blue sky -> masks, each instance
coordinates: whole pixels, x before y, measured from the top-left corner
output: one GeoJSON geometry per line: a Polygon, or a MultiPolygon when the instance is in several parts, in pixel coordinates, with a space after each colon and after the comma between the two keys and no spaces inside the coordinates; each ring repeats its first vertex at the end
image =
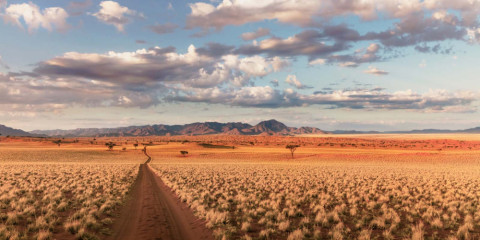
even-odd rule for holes
{"type": "Polygon", "coordinates": [[[88,127],[111,127],[160,123],[171,124],[210,121],[240,121],[255,124],[259,121],[274,118],[291,126],[312,126],[327,130],[340,129],[373,130],[400,130],[429,128],[458,129],[480,126],[478,76],[480,72],[478,66],[480,31],[479,19],[480,1],[416,0],[352,0],[346,1],[324,0],[318,1],[296,0],[150,1],[67,1],[42,1],[0,0],[0,123],[25,130],[88,127]]]}

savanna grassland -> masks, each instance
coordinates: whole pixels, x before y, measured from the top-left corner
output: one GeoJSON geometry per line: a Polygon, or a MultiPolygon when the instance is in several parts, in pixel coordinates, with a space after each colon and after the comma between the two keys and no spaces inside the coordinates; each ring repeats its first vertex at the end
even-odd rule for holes
{"type": "Polygon", "coordinates": [[[0,239],[88,239],[92,238],[109,239],[119,211],[127,200],[139,167],[146,159],[141,150],[145,144],[152,159],[148,165],[157,175],[211,232],[218,239],[480,239],[480,137],[476,135],[388,135],[337,136],[330,135],[302,137],[192,136],[129,138],[128,137],[63,139],[60,147],[53,143],[57,139],[0,139],[0,239]],[[300,145],[292,158],[286,144],[300,145]],[[111,151],[104,145],[112,141],[116,146],[111,151]],[[137,151],[132,145],[139,143],[137,151]]]}

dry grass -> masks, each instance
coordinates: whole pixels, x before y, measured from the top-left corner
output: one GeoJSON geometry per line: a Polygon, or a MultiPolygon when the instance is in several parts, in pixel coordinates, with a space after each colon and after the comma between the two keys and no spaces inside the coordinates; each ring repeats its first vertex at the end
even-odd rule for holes
{"type": "Polygon", "coordinates": [[[139,165],[135,163],[135,157],[121,158],[116,158],[114,153],[106,153],[93,150],[57,149],[49,148],[40,151],[37,145],[24,144],[23,148],[17,146],[8,148],[3,145],[0,151],[0,239],[63,239],[69,235],[63,235],[67,232],[71,235],[70,239],[93,239],[104,236],[102,233],[108,233],[111,224],[103,224],[103,220],[113,214],[114,209],[118,207],[123,201],[137,175],[139,165]],[[86,236],[90,238],[81,238],[86,236]]]}
{"type": "Polygon", "coordinates": [[[214,230],[219,239],[382,239],[476,239],[480,237],[480,169],[478,153],[461,150],[445,151],[431,155],[422,150],[387,150],[375,152],[367,149],[348,150],[307,147],[299,148],[297,160],[289,160],[287,151],[281,147],[255,146],[246,146],[233,150],[205,150],[190,144],[171,144],[153,148],[154,161],[151,165],[167,185],[194,210],[195,214],[206,221],[206,225],[214,230]],[[188,149],[191,154],[188,158],[180,158],[176,152],[180,148],[188,149]]]}

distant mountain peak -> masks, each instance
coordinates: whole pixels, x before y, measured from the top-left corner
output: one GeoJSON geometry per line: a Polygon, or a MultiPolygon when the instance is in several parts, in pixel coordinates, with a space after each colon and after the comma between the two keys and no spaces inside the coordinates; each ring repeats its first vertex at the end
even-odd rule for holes
{"type": "Polygon", "coordinates": [[[283,131],[288,130],[288,127],[284,124],[274,119],[269,119],[271,120],[263,121],[254,126],[256,132],[279,132],[283,131]]]}

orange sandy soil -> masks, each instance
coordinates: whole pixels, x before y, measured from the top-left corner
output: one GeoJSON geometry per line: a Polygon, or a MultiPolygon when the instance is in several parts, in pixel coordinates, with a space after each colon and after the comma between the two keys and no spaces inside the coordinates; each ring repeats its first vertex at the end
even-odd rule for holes
{"type": "Polygon", "coordinates": [[[0,161],[49,161],[49,154],[56,157],[61,152],[63,161],[91,161],[96,162],[111,161],[112,157],[117,161],[143,163],[145,156],[141,153],[144,143],[155,161],[220,161],[224,160],[233,161],[292,161],[290,152],[284,147],[288,144],[296,144],[300,146],[295,153],[294,161],[342,160],[353,161],[386,161],[390,160],[414,162],[431,161],[437,162],[446,161],[476,161],[480,155],[480,134],[461,134],[386,135],[340,135],[320,135],[316,137],[306,136],[287,137],[269,136],[223,136],[219,135],[203,136],[145,137],[110,137],[88,138],[64,138],[59,148],[53,141],[60,138],[48,138],[0,137],[0,148],[1,154],[0,161]],[[199,145],[203,143],[225,146],[230,146],[235,148],[206,148],[199,145]],[[112,151],[107,151],[106,142],[114,142],[116,145],[112,151]],[[179,153],[183,150],[188,151],[188,155],[184,157],[179,153]],[[139,145],[135,151],[134,142],[139,145]]]}

